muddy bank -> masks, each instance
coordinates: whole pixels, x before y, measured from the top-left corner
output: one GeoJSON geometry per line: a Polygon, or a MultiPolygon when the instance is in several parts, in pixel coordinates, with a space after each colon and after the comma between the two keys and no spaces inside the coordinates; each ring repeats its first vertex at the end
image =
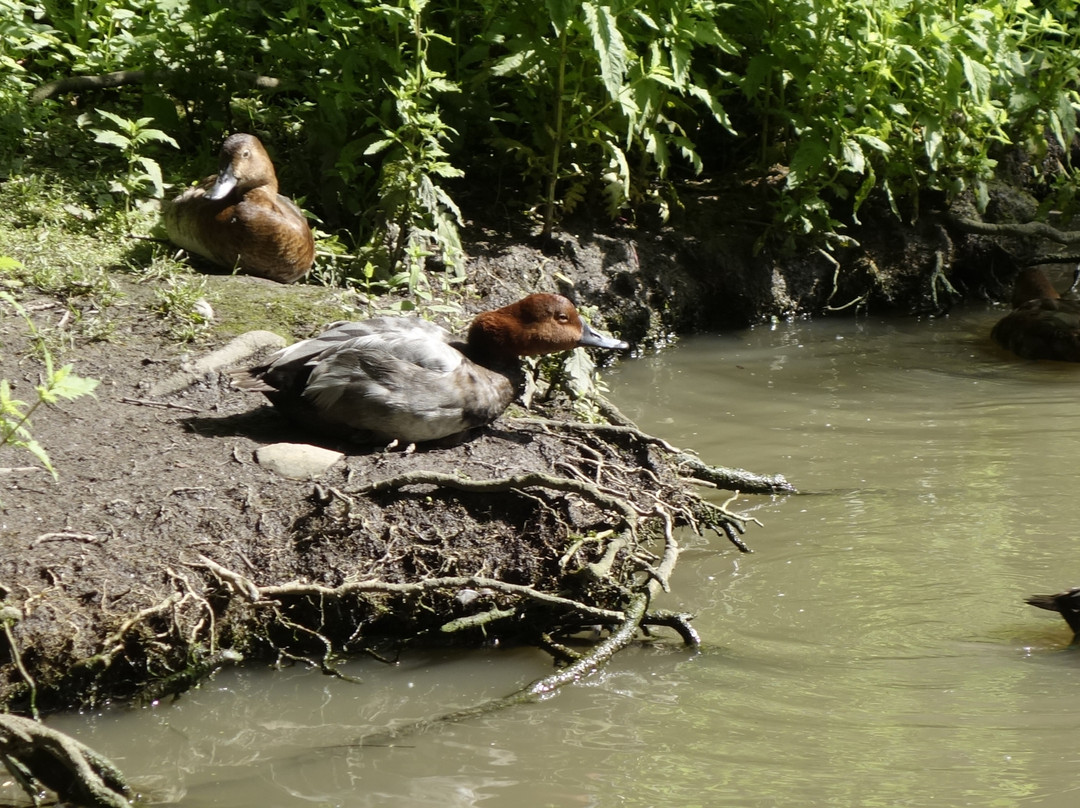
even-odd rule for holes
{"type": "MultiPolygon", "coordinates": [[[[315,479],[290,479],[257,458],[268,444],[311,442],[314,438],[270,408],[261,396],[232,389],[222,367],[207,370],[197,360],[228,342],[251,312],[294,296],[335,319],[351,308],[359,318],[363,304],[337,291],[279,286],[244,277],[213,277],[207,291],[220,323],[194,347],[170,341],[165,322],[146,316],[137,302],[149,289],[120,277],[125,303],[101,314],[119,323],[110,342],[75,341],[62,355],[81,374],[102,380],[95,395],[35,413],[33,430],[59,472],[58,480],[10,455],[3,480],[0,564],[8,637],[0,663],[0,700],[19,711],[79,706],[116,698],[160,698],[191,686],[218,666],[244,660],[284,663],[300,660],[330,670],[340,656],[368,651],[392,657],[410,643],[480,643],[498,639],[547,645],[587,624],[620,625],[629,593],[671,573],[657,571],[672,548],[671,529],[682,524],[738,539],[747,521],[701,499],[685,478],[708,473],[669,448],[626,429],[562,425],[575,417],[566,395],[540,387],[532,413],[514,408],[488,429],[458,446],[402,452],[319,443],[342,455],[315,479]]],[[[0,372],[25,398],[39,371],[23,322],[9,312],[0,326],[5,351],[0,372]]],[[[42,332],[58,326],[68,308],[45,296],[26,292],[22,298],[42,332]]],[[[468,302],[478,308],[519,294],[485,267],[468,302]]],[[[685,617],[646,614],[644,624],[669,625],[685,640],[694,636],[685,617]]],[[[763,490],[785,488],[783,480],[762,481],[763,490]]],[[[745,491],[750,478],[728,481],[745,491]]]]}

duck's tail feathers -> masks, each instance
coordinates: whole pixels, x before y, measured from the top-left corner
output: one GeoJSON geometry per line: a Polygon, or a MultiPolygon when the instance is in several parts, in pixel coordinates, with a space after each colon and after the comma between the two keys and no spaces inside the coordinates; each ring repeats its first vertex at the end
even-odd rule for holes
{"type": "Polygon", "coordinates": [[[263,366],[244,369],[235,370],[228,372],[234,387],[249,392],[276,392],[277,388],[266,382],[263,375],[269,366],[263,366]]]}
{"type": "Polygon", "coordinates": [[[1057,600],[1057,595],[1033,595],[1026,598],[1025,602],[1038,608],[1053,611],[1060,611],[1060,606],[1057,600]]]}

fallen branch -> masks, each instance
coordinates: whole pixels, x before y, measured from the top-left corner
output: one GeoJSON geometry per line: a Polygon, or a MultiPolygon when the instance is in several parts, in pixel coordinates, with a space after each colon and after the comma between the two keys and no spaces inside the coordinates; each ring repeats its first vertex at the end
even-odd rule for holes
{"type": "Polygon", "coordinates": [[[751,494],[797,493],[797,489],[782,475],[759,475],[745,470],[711,466],[697,458],[681,451],[677,458],[677,465],[680,471],[689,472],[688,477],[690,481],[703,480],[722,489],[739,491],[751,494]]]}
{"type": "MultiPolygon", "coordinates": [[[[31,96],[31,102],[40,103],[54,96],[77,91],[104,89],[126,85],[147,83],[160,84],[173,77],[189,77],[189,71],[161,70],[123,70],[97,75],[72,76],[46,83],[35,90],[31,96]]],[[[262,76],[251,72],[222,67],[219,71],[222,81],[228,81],[231,85],[236,80],[254,89],[267,90],[279,89],[280,81],[272,77],[262,76]]]]}
{"type": "Polygon", "coordinates": [[[525,689],[524,693],[534,697],[543,696],[564,685],[576,681],[600,668],[620,650],[630,644],[637,632],[645,613],[649,598],[647,593],[636,593],[631,598],[626,610],[624,621],[615,632],[597,646],[587,655],[565,668],[535,682],[525,689]]]}
{"type": "Polygon", "coordinates": [[[179,410],[194,413],[200,413],[202,410],[192,407],[171,402],[163,402],[127,397],[121,397],[119,400],[124,403],[136,405],[179,410]]]}
{"type": "Polygon", "coordinates": [[[30,543],[30,547],[34,547],[40,544],[52,541],[64,541],[68,540],[91,544],[101,544],[105,541],[96,535],[67,531],[60,532],[51,532],[40,535],[30,543]]]}

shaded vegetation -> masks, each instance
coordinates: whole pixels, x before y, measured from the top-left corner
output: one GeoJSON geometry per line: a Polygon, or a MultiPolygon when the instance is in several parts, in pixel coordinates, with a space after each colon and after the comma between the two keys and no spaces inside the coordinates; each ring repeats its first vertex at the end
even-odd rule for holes
{"type": "Polygon", "coordinates": [[[832,244],[869,198],[891,207],[898,216],[915,217],[927,189],[952,196],[970,190],[981,205],[1002,154],[1016,145],[1033,155],[1047,207],[1070,209],[1074,192],[1068,150],[1074,136],[1080,56],[1080,12],[1070,0],[984,0],[960,5],[947,0],[749,0],[728,4],[704,0],[493,2],[287,2],[211,4],[204,1],[0,2],[0,169],[9,175],[54,171],[95,187],[95,206],[129,211],[134,198],[164,194],[162,177],[183,184],[208,172],[224,133],[245,130],[260,135],[278,159],[282,185],[321,221],[321,250],[351,258],[324,262],[324,277],[424,292],[431,286],[423,270],[439,269],[437,286],[462,281],[459,202],[470,188],[483,186],[485,203],[515,218],[534,216],[549,236],[561,218],[581,212],[628,218],[646,210],[664,217],[678,205],[680,184],[696,175],[772,177],[760,241],[791,245],[799,237],[832,244]]]}

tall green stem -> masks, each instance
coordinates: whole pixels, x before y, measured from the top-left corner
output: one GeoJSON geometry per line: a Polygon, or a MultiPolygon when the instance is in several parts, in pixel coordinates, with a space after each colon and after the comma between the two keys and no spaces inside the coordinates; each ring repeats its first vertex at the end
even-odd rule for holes
{"type": "Polygon", "coordinates": [[[565,88],[565,72],[567,53],[567,26],[563,25],[559,38],[559,60],[556,81],[554,134],[554,141],[552,145],[546,196],[544,220],[542,235],[545,238],[550,237],[554,225],[556,189],[559,171],[561,146],[563,137],[563,96],[565,88]]]}

